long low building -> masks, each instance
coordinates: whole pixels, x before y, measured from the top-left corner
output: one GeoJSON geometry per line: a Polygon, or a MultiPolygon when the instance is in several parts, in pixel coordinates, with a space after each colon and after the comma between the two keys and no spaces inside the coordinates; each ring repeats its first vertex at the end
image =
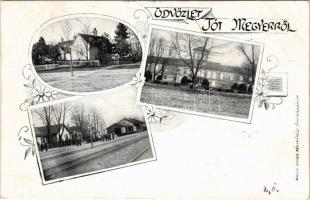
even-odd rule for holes
{"type": "MultiPolygon", "coordinates": [[[[232,85],[236,83],[239,84],[251,82],[252,76],[247,68],[240,66],[241,67],[231,66],[224,66],[219,63],[209,62],[203,62],[200,69],[197,74],[197,81],[201,84],[204,79],[208,80],[210,87],[219,88],[231,88],[232,85]]],[[[157,60],[151,57],[148,57],[147,62],[146,71],[153,75],[154,71],[154,66],[156,73],[155,80],[160,80],[167,83],[186,84],[191,81],[192,73],[190,69],[181,59],[171,58],[165,58],[165,57],[157,59],[157,60]],[[165,66],[162,68],[163,64],[165,66]],[[160,72],[163,68],[164,70],[160,72]]]]}
{"type": "Polygon", "coordinates": [[[107,133],[110,134],[114,134],[118,136],[121,136],[134,133],[139,132],[146,130],[146,126],[145,122],[140,121],[135,119],[123,119],[120,121],[112,125],[107,128],[107,133]]]}

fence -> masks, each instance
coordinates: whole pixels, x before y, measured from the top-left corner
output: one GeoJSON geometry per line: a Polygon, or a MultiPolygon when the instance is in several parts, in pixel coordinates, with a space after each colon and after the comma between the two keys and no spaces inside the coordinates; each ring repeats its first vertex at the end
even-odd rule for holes
{"type": "Polygon", "coordinates": [[[129,64],[133,63],[133,62],[132,58],[121,58],[119,59],[104,59],[100,60],[100,63],[104,65],[116,65],[125,64],[129,64]]]}
{"type": "Polygon", "coordinates": [[[49,70],[55,69],[59,68],[59,65],[57,64],[46,64],[44,65],[36,65],[35,67],[36,71],[49,70]]]}
{"type": "Polygon", "coordinates": [[[160,91],[156,91],[156,93],[154,88],[152,88],[151,91],[150,95],[146,96],[141,96],[141,98],[142,102],[149,103],[155,105],[168,107],[177,108],[199,112],[220,112],[222,111],[221,106],[222,102],[220,96],[217,96],[213,94],[211,94],[210,90],[206,93],[200,93],[195,95],[191,94],[183,93],[182,95],[178,96],[172,94],[169,96],[164,93],[161,94],[160,91]]]}
{"type": "Polygon", "coordinates": [[[52,64],[36,65],[35,66],[36,71],[41,71],[57,69],[62,68],[69,68],[71,63],[73,67],[98,67],[102,65],[107,66],[112,65],[131,64],[132,62],[132,58],[123,58],[121,59],[114,59],[96,60],[71,60],[73,61],[67,60],[58,60],[56,64],[52,64]]]}
{"type": "Polygon", "coordinates": [[[60,67],[70,67],[70,64],[71,62],[73,67],[92,66],[100,66],[100,64],[99,60],[71,60],[73,61],[68,60],[65,60],[61,61],[57,61],[57,64],[60,65],[62,66],[60,67]]]}

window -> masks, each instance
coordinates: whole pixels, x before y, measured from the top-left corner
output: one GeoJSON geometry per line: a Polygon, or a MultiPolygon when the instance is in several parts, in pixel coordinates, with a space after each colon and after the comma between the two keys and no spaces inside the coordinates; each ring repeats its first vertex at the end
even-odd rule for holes
{"type": "Polygon", "coordinates": [[[199,70],[197,74],[199,78],[200,77],[205,77],[205,71],[203,70],[199,70]]]}
{"type": "Polygon", "coordinates": [[[223,80],[223,72],[221,72],[220,75],[220,79],[223,80]]]}
{"type": "Polygon", "coordinates": [[[126,133],[126,128],[125,127],[121,127],[121,133],[126,133]]]}
{"type": "Polygon", "coordinates": [[[199,60],[201,56],[201,53],[198,53],[198,51],[194,57],[196,60],[199,60]]]}
{"type": "Polygon", "coordinates": [[[211,78],[211,72],[209,71],[207,71],[207,78],[211,78]]]}
{"type": "Polygon", "coordinates": [[[216,82],[215,81],[211,81],[211,86],[214,87],[216,86],[216,82]]]}
{"type": "Polygon", "coordinates": [[[217,73],[215,72],[213,72],[212,77],[214,79],[216,79],[217,73]]]}
{"type": "Polygon", "coordinates": [[[233,74],[230,74],[230,80],[232,80],[233,82],[234,78],[233,74]]]}
{"type": "Polygon", "coordinates": [[[243,81],[243,76],[241,75],[240,74],[239,81],[243,81]]]}
{"type": "Polygon", "coordinates": [[[201,70],[201,77],[205,77],[205,70],[201,70]]]}

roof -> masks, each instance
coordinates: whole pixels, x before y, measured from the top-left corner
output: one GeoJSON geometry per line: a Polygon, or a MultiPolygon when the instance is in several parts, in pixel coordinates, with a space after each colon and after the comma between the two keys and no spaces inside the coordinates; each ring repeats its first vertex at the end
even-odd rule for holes
{"type": "Polygon", "coordinates": [[[128,121],[135,124],[135,125],[143,123],[145,123],[139,120],[133,119],[128,118],[130,119],[125,118],[121,120],[117,123],[112,124],[112,125],[107,128],[108,129],[116,125],[121,126],[126,126],[127,127],[131,125],[129,125],[121,122],[125,121],[123,120],[128,121]]]}
{"type": "MultiPolygon", "coordinates": [[[[44,127],[34,127],[35,133],[36,136],[38,137],[47,136],[47,130],[46,126],[42,126],[44,127]]],[[[52,135],[56,135],[58,133],[58,129],[57,125],[50,125],[50,134],[52,135]]],[[[64,126],[66,130],[70,132],[70,130],[63,124],[60,125],[63,126],[64,126]]]]}
{"type": "Polygon", "coordinates": [[[138,124],[145,123],[139,120],[135,119],[128,118],[130,119],[127,118],[122,120],[126,120],[136,124],[138,124]]]}
{"type": "Polygon", "coordinates": [[[77,34],[80,36],[87,42],[92,45],[95,45],[99,43],[97,42],[105,42],[103,43],[107,42],[107,38],[106,38],[102,36],[98,36],[86,34],[77,34]]]}
{"type": "MultiPolygon", "coordinates": [[[[72,126],[68,128],[70,129],[69,130],[73,132],[73,131],[77,131],[80,132],[80,128],[76,126],[72,126]]],[[[83,131],[87,131],[87,130],[83,125],[82,130],[83,131]]]]}
{"type": "Polygon", "coordinates": [[[73,44],[74,40],[69,40],[67,41],[63,41],[58,43],[57,46],[59,46],[60,49],[66,52],[69,52],[69,49],[66,49],[69,47],[73,44]]]}
{"type": "MultiPolygon", "coordinates": [[[[241,66],[240,67],[223,65],[219,63],[211,62],[203,62],[201,68],[201,69],[205,69],[217,71],[235,73],[247,75],[248,74],[248,70],[245,67],[241,66]]],[[[161,64],[165,62],[168,66],[166,67],[171,67],[186,66],[186,64],[180,59],[163,57],[159,59],[158,63],[160,63],[161,64]]],[[[147,60],[147,62],[153,62],[154,59],[156,59],[152,57],[148,57],[147,60]]],[[[190,61],[189,59],[185,59],[186,63],[190,63],[190,61]]]]}
{"type": "Polygon", "coordinates": [[[66,45],[70,45],[69,46],[73,44],[74,40],[69,40],[67,41],[63,41],[58,43],[59,46],[61,47],[65,47],[66,45]]]}

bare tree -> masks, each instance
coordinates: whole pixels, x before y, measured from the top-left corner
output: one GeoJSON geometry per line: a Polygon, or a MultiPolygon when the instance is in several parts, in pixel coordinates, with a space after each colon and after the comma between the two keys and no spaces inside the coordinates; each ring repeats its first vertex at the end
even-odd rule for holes
{"type": "MultiPolygon", "coordinates": [[[[90,49],[90,45],[93,41],[94,43],[95,38],[86,36],[87,37],[82,38],[81,41],[79,41],[81,44],[75,47],[73,47],[73,51],[82,56],[87,60],[91,59],[90,58],[89,55],[90,49]]],[[[95,35],[95,30],[97,33],[97,29],[96,31],[94,27],[93,29],[93,24],[88,20],[83,20],[77,19],[77,20],[80,24],[81,28],[81,30],[80,32],[85,35],[95,35]]]]}
{"type": "Polygon", "coordinates": [[[196,36],[184,33],[175,33],[174,37],[173,46],[173,47],[182,63],[183,63],[189,68],[191,72],[191,76],[193,84],[193,90],[195,90],[195,85],[197,78],[197,74],[201,68],[204,61],[205,62],[206,62],[214,47],[213,44],[213,40],[212,38],[196,36]],[[195,50],[198,47],[200,47],[199,51],[195,50]]]}
{"type": "Polygon", "coordinates": [[[242,43],[240,43],[239,47],[238,45],[238,50],[243,54],[246,60],[245,65],[245,67],[248,73],[248,77],[249,76],[247,81],[252,85],[254,85],[254,80],[256,72],[256,69],[258,61],[259,53],[260,49],[259,46],[255,45],[250,45],[242,43]],[[250,82],[249,80],[250,78],[250,82]]]}
{"type": "Polygon", "coordinates": [[[90,137],[91,147],[92,149],[93,147],[93,139],[94,135],[96,135],[98,130],[99,124],[99,119],[98,114],[96,108],[92,107],[89,107],[88,110],[87,118],[88,128],[88,132],[90,137]]]}
{"type": "Polygon", "coordinates": [[[60,27],[66,40],[65,45],[65,55],[68,51],[69,52],[70,58],[70,71],[72,77],[73,75],[72,58],[72,51],[70,41],[69,43],[71,36],[70,38],[71,34],[71,29],[72,31],[70,24],[69,25],[68,21],[62,21],[64,22],[60,23],[60,27]]]}
{"type": "Polygon", "coordinates": [[[129,52],[130,54],[135,60],[136,61],[140,60],[142,55],[142,50],[141,45],[137,37],[134,32],[130,29],[128,29],[129,36],[128,40],[129,46],[129,52]]]}
{"type": "Polygon", "coordinates": [[[64,131],[64,125],[66,117],[66,113],[67,107],[66,103],[62,103],[57,105],[52,106],[52,111],[53,121],[57,128],[57,132],[59,135],[58,134],[59,140],[59,146],[61,146],[62,142],[62,138],[64,131]]]}
{"type": "Polygon", "coordinates": [[[155,75],[158,75],[160,73],[163,78],[165,72],[167,68],[169,63],[169,59],[174,58],[173,53],[172,55],[172,50],[170,47],[168,51],[168,55],[167,57],[163,57],[162,59],[162,63],[160,69],[159,69],[157,74],[155,75]]]}
{"type": "MultiPolygon", "coordinates": [[[[157,69],[158,66],[160,61],[163,59],[164,54],[166,50],[164,47],[164,42],[165,42],[163,38],[155,39],[157,38],[152,38],[151,42],[150,40],[148,59],[147,60],[147,67],[151,68],[151,65],[153,65],[153,67],[152,80],[154,81],[156,76],[163,69],[157,69]]],[[[162,64],[161,66],[163,66],[162,64]]]]}
{"type": "MultiPolygon", "coordinates": [[[[73,51],[74,51],[78,54],[82,56],[87,60],[89,60],[90,43],[91,43],[93,39],[92,37],[88,37],[84,38],[82,36],[82,39],[80,41],[80,45],[73,47],[73,51]]],[[[79,21],[81,25],[81,33],[87,35],[92,35],[92,28],[91,30],[92,25],[87,21],[88,22],[82,22],[80,19],[79,21]]]]}
{"type": "Polygon", "coordinates": [[[49,144],[51,141],[51,129],[52,117],[51,113],[52,115],[52,107],[50,106],[46,106],[39,110],[35,110],[34,112],[38,115],[43,125],[45,125],[47,133],[47,140],[49,144]]]}
{"type": "Polygon", "coordinates": [[[78,130],[82,133],[85,127],[84,128],[85,122],[84,117],[85,119],[84,110],[84,105],[80,105],[78,106],[74,106],[72,109],[71,116],[71,120],[76,126],[78,130]]]}

